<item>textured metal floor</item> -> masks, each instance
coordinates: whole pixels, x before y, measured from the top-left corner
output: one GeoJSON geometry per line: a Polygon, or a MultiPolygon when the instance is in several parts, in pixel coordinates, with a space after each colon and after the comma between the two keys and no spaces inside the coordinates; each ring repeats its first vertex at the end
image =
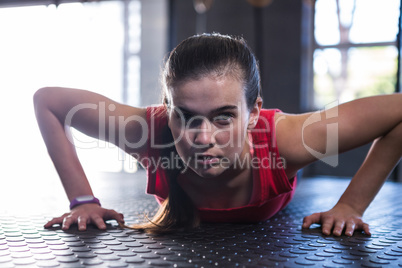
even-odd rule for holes
{"type": "MultiPolygon", "coordinates": [[[[54,211],[55,203],[48,203],[53,199],[41,193],[34,204],[25,212],[7,209],[6,197],[2,196],[0,214],[0,267],[398,267],[402,267],[402,184],[387,183],[367,212],[365,218],[370,224],[373,235],[369,237],[359,233],[350,238],[345,236],[339,237],[323,236],[318,225],[309,230],[301,230],[300,226],[304,215],[329,208],[337,201],[347,184],[346,180],[326,178],[302,179],[293,202],[283,211],[267,222],[249,225],[239,224],[230,224],[206,225],[195,231],[162,236],[153,236],[130,230],[118,229],[115,222],[111,220],[107,231],[100,231],[91,227],[85,232],[78,232],[75,228],[65,233],[56,227],[49,230],[41,228],[48,218],[56,216],[54,211]]],[[[102,179],[100,184],[104,186],[97,189],[96,194],[101,198],[105,207],[113,208],[124,213],[129,224],[138,221],[143,212],[152,212],[157,204],[152,197],[144,195],[145,183],[144,174],[140,173],[131,177],[102,179]]],[[[63,206],[68,207],[64,200],[63,206]]]]}

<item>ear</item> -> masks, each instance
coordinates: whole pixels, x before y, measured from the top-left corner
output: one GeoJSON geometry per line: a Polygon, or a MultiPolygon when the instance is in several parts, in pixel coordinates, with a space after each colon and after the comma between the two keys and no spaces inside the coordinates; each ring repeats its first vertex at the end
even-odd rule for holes
{"type": "Polygon", "coordinates": [[[172,114],[171,116],[171,111],[170,107],[167,107],[166,114],[168,123],[167,125],[170,130],[171,128],[171,118],[172,114]]]}
{"type": "Polygon", "coordinates": [[[165,103],[163,104],[165,109],[166,109],[166,115],[168,124],[167,124],[169,129],[171,129],[171,121],[172,113],[172,109],[171,105],[169,105],[165,103]]]}
{"type": "Polygon", "coordinates": [[[256,125],[259,117],[260,111],[262,107],[262,104],[263,102],[261,97],[257,97],[256,101],[254,105],[254,106],[250,112],[248,126],[247,128],[249,129],[253,129],[256,125]]]}

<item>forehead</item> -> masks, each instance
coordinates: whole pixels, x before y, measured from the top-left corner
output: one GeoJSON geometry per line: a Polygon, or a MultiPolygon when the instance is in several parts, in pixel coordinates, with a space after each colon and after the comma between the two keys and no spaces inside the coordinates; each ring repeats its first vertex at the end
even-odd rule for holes
{"type": "Polygon", "coordinates": [[[173,106],[184,108],[201,113],[208,113],[208,111],[216,109],[220,107],[229,105],[242,106],[246,104],[245,96],[244,92],[243,85],[240,81],[229,76],[222,76],[218,77],[214,76],[207,76],[200,79],[186,81],[175,87],[171,92],[171,102],[173,106]]]}

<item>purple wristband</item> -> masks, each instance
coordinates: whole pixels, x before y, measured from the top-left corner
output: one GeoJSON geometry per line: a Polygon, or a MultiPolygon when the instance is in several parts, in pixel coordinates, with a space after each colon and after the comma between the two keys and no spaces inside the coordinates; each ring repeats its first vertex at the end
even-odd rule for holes
{"type": "Polygon", "coordinates": [[[100,207],[101,205],[99,199],[96,198],[96,197],[89,195],[85,195],[87,196],[80,196],[73,199],[70,204],[70,209],[72,209],[77,206],[80,205],[90,203],[94,203],[99,205],[100,207]]]}

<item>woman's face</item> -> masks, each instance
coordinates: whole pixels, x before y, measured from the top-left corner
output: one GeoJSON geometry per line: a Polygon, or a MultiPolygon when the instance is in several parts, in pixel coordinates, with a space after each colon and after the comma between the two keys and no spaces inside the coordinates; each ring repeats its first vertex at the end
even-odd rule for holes
{"type": "Polygon", "coordinates": [[[247,106],[242,83],[230,76],[217,77],[210,75],[198,80],[191,80],[181,84],[171,91],[171,108],[169,112],[169,126],[176,144],[176,148],[179,155],[186,164],[190,168],[200,176],[208,178],[218,176],[228,169],[245,169],[242,158],[249,150],[247,135],[247,129],[254,126],[258,117],[259,109],[252,109],[251,114],[247,106]]]}

